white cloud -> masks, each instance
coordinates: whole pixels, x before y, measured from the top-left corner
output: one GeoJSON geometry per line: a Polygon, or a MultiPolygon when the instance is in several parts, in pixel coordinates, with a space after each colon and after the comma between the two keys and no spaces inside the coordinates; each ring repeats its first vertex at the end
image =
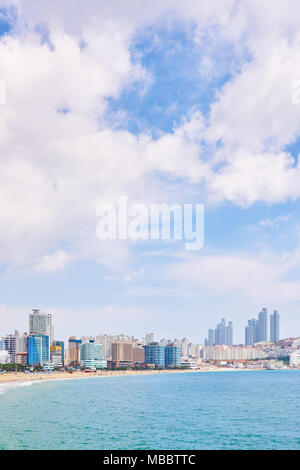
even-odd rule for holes
{"type": "Polygon", "coordinates": [[[62,250],[58,250],[51,254],[43,256],[42,260],[34,267],[38,271],[51,272],[55,272],[63,269],[71,262],[72,258],[72,256],[62,250]]]}
{"type": "Polygon", "coordinates": [[[265,227],[279,228],[281,224],[286,223],[292,216],[292,214],[288,214],[284,216],[279,216],[272,218],[264,219],[260,221],[259,220],[259,225],[265,227]]]}
{"type": "Polygon", "coordinates": [[[256,304],[300,301],[300,273],[294,270],[299,264],[299,248],[289,253],[276,254],[268,251],[259,253],[255,255],[247,253],[219,253],[208,255],[191,256],[186,254],[180,255],[182,259],[167,266],[164,271],[165,279],[184,283],[183,288],[192,290],[197,289],[199,294],[203,293],[206,297],[219,298],[230,297],[237,300],[246,299],[252,299],[256,304]]]}
{"type": "MultiPolygon", "coordinates": [[[[1,2],[1,5],[19,4],[19,18],[13,34],[0,39],[0,77],[7,83],[7,104],[1,108],[0,119],[0,225],[0,261],[7,264],[40,266],[56,264],[52,257],[62,243],[66,243],[71,257],[87,257],[117,267],[128,260],[128,249],[123,244],[108,250],[95,239],[95,210],[100,201],[113,200],[125,193],[135,199],[148,199],[159,196],[167,198],[175,193],[177,180],[185,181],[180,196],[191,185],[205,185],[208,199],[219,204],[225,199],[246,206],[258,201],[272,203],[300,197],[299,169],[294,160],[284,149],[300,132],[300,108],[291,103],[291,85],[300,75],[299,61],[300,39],[296,12],[299,8],[297,2],[275,2],[263,12],[259,2],[200,2],[163,1],[141,6],[141,2],[90,2],[88,8],[80,2],[36,2],[35,1],[1,2]],[[182,15],[198,24],[195,40],[199,42],[204,34],[214,34],[213,47],[222,47],[222,41],[232,43],[237,54],[247,51],[250,59],[234,77],[222,88],[207,120],[196,112],[172,133],[164,134],[155,141],[148,135],[135,136],[126,131],[117,131],[103,120],[108,98],[118,96],[124,88],[135,83],[148,83],[149,73],[131,60],[129,48],[131,39],[138,28],[156,21],[168,10],[173,10],[173,18],[182,15]],[[159,172],[166,175],[172,182],[159,184],[154,175],[159,172]],[[43,24],[44,38],[35,29],[43,24]]],[[[208,55],[202,58],[210,74],[218,64],[208,55]]],[[[65,264],[57,260],[57,266],[65,264]]]]}

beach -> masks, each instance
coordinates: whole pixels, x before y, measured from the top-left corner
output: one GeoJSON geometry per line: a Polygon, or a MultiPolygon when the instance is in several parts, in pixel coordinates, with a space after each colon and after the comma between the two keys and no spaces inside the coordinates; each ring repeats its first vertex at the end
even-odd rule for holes
{"type": "Polygon", "coordinates": [[[83,379],[99,377],[116,376],[148,375],[153,374],[180,373],[195,372],[195,370],[187,369],[189,370],[168,370],[143,370],[139,371],[135,370],[113,371],[115,370],[85,372],[83,371],[74,371],[71,373],[67,371],[63,372],[53,372],[47,373],[43,372],[33,373],[11,372],[0,374],[0,384],[5,383],[18,382],[41,381],[46,380],[69,379],[83,379]]]}
{"type": "Polygon", "coordinates": [[[237,371],[264,370],[262,369],[244,369],[220,368],[214,367],[216,368],[190,369],[177,369],[133,370],[117,370],[95,371],[90,372],[78,371],[72,371],[72,373],[67,371],[61,372],[39,372],[35,373],[11,372],[0,374],[0,384],[4,383],[37,381],[63,379],[78,379],[98,377],[117,376],[129,376],[144,375],[159,374],[182,373],[191,373],[225,371],[227,372],[232,371],[237,371]]]}

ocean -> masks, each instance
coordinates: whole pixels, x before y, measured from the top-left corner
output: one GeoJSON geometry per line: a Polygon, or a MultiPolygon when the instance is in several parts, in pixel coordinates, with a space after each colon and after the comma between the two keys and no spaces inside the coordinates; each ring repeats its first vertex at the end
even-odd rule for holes
{"type": "Polygon", "coordinates": [[[300,370],[283,370],[279,371],[246,371],[160,374],[125,376],[112,376],[96,378],[56,380],[26,384],[0,384],[0,449],[148,449],[189,450],[202,449],[300,449],[300,370]]]}

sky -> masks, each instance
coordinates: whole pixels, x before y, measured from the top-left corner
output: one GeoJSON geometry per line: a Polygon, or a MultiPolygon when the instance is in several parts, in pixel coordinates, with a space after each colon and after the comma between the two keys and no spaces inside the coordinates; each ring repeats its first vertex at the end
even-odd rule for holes
{"type": "Polygon", "coordinates": [[[103,333],[123,333],[141,337],[150,332],[157,338],[186,337],[194,343],[203,342],[209,328],[214,328],[222,317],[234,322],[234,343],[244,342],[244,325],[264,307],[280,310],[281,337],[300,336],[300,168],[298,160],[300,149],[300,98],[300,54],[299,3],[295,0],[274,0],[262,8],[259,0],[212,0],[208,2],[173,0],[145,1],[67,0],[0,0],[0,82],[5,83],[6,101],[0,108],[0,336],[17,330],[28,331],[28,314],[33,307],[53,314],[56,339],[103,333]],[[202,251],[186,251],[183,241],[143,240],[99,240],[96,235],[97,207],[103,203],[116,204],[120,195],[127,195],[129,203],[205,204],[205,241],[202,251]]]}

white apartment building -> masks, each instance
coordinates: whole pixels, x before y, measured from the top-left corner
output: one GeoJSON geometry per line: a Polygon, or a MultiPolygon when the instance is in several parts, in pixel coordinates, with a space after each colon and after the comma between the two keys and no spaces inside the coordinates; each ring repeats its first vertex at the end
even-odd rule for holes
{"type": "Polygon", "coordinates": [[[260,349],[249,347],[232,347],[225,345],[221,345],[219,346],[208,346],[203,349],[203,358],[209,360],[248,360],[261,359],[265,357],[265,353],[260,349]]]}
{"type": "Polygon", "coordinates": [[[16,362],[16,354],[26,352],[27,348],[27,344],[26,342],[27,336],[25,335],[20,335],[18,331],[16,330],[14,334],[9,334],[2,338],[3,349],[7,351],[10,356],[11,362],[14,363],[16,362]]]}
{"type": "Polygon", "coordinates": [[[54,331],[52,323],[52,315],[45,313],[38,309],[33,309],[31,314],[29,314],[29,334],[43,334],[49,336],[49,347],[51,346],[54,339],[54,331]]]}

